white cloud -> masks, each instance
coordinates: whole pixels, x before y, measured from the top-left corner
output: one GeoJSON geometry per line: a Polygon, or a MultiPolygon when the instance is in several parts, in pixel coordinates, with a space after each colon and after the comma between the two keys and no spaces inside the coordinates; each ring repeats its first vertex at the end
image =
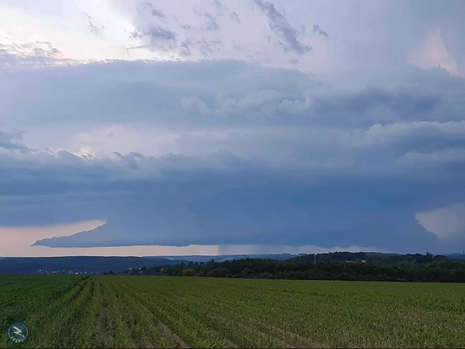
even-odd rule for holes
{"type": "Polygon", "coordinates": [[[457,75],[459,71],[457,60],[455,58],[447,49],[442,39],[440,28],[435,28],[430,32],[422,43],[407,53],[407,62],[423,69],[429,69],[435,67],[441,67],[448,70],[451,73],[457,75]]]}
{"type": "Polygon", "coordinates": [[[465,235],[465,204],[461,203],[455,205],[449,206],[435,210],[417,213],[416,218],[423,227],[434,234],[440,239],[452,239],[465,235]]]}
{"type": "Polygon", "coordinates": [[[197,1],[186,4],[182,2],[101,0],[59,1],[51,3],[5,1],[1,4],[0,27],[0,44],[28,45],[37,42],[49,42],[62,53],[62,59],[72,62],[87,62],[117,59],[124,60],[169,60],[236,59],[274,67],[284,67],[309,72],[341,71],[348,69],[394,69],[408,63],[427,69],[438,65],[455,74],[463,74],[465,51],[462,42],[464,8],[459,2],[450,1],[440,7],[435,1],[416,1],[408,3],[380,1],[373,3],[352,1],[344,4],[334,1],[256,1],[239,0],[218,6],[215,2],[197,1]],[[381,20],[372,22],[373,15],[381,20]],[[395,20],[397,26],[388,25],[395,20]]]}

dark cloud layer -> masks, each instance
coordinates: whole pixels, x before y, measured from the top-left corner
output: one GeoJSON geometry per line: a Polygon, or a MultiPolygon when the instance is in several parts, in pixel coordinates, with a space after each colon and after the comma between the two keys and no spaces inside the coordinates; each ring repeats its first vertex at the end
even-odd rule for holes
{"type": "Polygon", "coordinates": [[[424,230],[414,218],[415,209],[422,207],[421,200],[433,193],[418,195],[425,187],[399,182],[372,183],[351,181],[327,183],[323,185],[293,185],[266,179],[258,186],[244,185],[248,181],[241,178],[243,186],[233,185],[227,181],[213,185],[200,181],[157,189],[152,187],[150,191],[158,195],[137,195],[130,207],[113,204],[112,209],[119,212],[126,211],[126,218],[109,216],[109,223],[91,232],[84,232],[68,238],[47,239],[36,244],[59,247],[71,247],[108,246],[110,240],[112,246],[135,244],[187,245],[192,244],[230,244],[243,243],[256,244],[299,245],[311,244],[331,248],[336,243],[344,248],[352,245],[381,246],[386,250],[403,251],[430,249],[438,242],[434,235],[424,230]],[[206,189],[207,194],[191,193],[194,185],[199,189],[206,189]],[[182,199],[175,197],[182,192],[182,199]],[[208,193],[215,188],[215,194],[208,193]]]}
{"type": "Polygon", "coordinates": [[[22,137],[21,133],[17,132],[4,132],[0,130],[0,148],[2,148],[8,150],[15,150],[26,151],[29,149],[25,145],[18,142],[16,141],[21,139],[22,137]]]}
{"type": "MultiPolygon", "coordinates": [[[[3,75],[0,81],[0,97],[6,122],[22,124],[26,131],[38,124],[47,125],[49,132],[76,121],[73,132],[85,134],[102,125],[112,124],[133,125],[136,133],[146,145],[145,151],[114,151],[108,155],[79,155],[64,149],[60,151],[32,150],[16,134],[0,133],[0,220],[4,226],[45,225],[105,218],[107,224],[90,232],[36,242],[48,246],[85,246],[223,244],[257,244],[314,245],[326,247],[360,245],[395,251],[421,251],[452,252],[464,239],[464,235],[442,240],[421,226],[416,219],[416,214],[464,202],[465,130],[463,93],[465,81],[440,69],[425,71],[409,68],[393,73],[356,74],[319,80],[296,71],[266,68],[232,61],[191,63],[133,63],[117,62],[3,75]],[[175,135],[176,150],[161,150],[160,155],[150,155],[152,139],[171,132],[175,135]],[[40,91],[40,98],[34,98],[34,91],[40,91]],[[151,136],[152,130],[165,130],[151,136]]],[[[122,133],[115,136],[122,145],[129,135],[122,133]]]]}

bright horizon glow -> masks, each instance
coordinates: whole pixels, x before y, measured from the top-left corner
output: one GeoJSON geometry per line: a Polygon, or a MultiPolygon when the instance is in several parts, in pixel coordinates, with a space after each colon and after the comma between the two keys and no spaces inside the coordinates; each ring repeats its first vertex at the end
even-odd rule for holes
{"type": "Polygon", "coordinates": [[[52,248],[44,246],[32,246],[36,241],[41,239],[62,236],[68,236],[78,232],[92,230],[106,222],[95,220],[70,224],[45,227],[0,227],[0,258],[25,257],[52,257],[75,256],[134,256],[138,257],[149,256],[173,256],[198,255],[208,256],[254,254],[275,254],[288,253],[292,254],[307,253],[318,253],[338,251],[342,250],[351,252],[366,251],[380,251],[374,248],[354,246],[346,248],[335,247],[330,249],[326,249],[311,245],[301,246],[244,245],[205,245],[175,246],[131,246],[76,248],[52,248]]]}

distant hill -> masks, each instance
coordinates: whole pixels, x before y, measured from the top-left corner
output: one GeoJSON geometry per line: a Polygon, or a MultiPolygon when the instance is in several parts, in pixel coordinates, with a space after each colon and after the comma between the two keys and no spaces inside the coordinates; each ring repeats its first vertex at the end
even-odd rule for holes
{"type": "Polygon", "coordinates": [[[212,259],[216,262],[221,262],[229,260],[237,260],[251,258],[264,259],[283,260],[287,260],[291,258],[296,256],[296,255],[285,253],[281,254],[253,254],[231,255],[227,255],[207,256],[197,255],[177,256],[173,257],[167,256],[160,256],[160,258],[167,258],[167,259],[180,261],[205,262],[211,261],[212,259]]]}
{"type": "Polygon", "coordinates": [[[172,256],[150,257],[96,257],[88,256],[66,257],[47,257],[25,258],[0,258],[0,274],[70,274],[74,273],[83,274],[101,274],[105,272],[113,271],[117,273],[132,268],[152,267],[179,264],[183,262],[207,262],[213,259],[217,262],[240,259],[251,258],[261,258],[283,260],[293,257],[293,255],[287,254],[268,255],[260,254],[254,255],[231,255],[209,256],[172,256]]]}
{"type": "Polygon", "coordinates": [[[461,253],[463,254],[455,253],[457,254],[451,254],[445,255],[446,257],[450,259],[454,259],[465,260],[465,254],[461,253]]]}
{"type": "Polygon", "coordinates": [[[110,270],[119,271],[129,268],[136,268],[144,266],[154,266],[180,263],[180,261],[176,261],[164,258],[144,257],[91,257],[83,256],[81,257],[49,257],[27,258],[4,258],[0,259],[0,274],[66,274],[75,273],[82,274],[86,273],[91,274],[98,274],[110,271],[110,270]]]}
{"type": "MultiPolygon", "coordinates": [[[[285,261],[298,264],[303,263],[314,263],[314,254],[301,254],[297,255],[287,254],[244,254],[242,255],[196,256],[167,256],[145,257],[94,257],[88,256],[66,257],[9,258],[0,258],[0,274],[69,274],[73,273],[84,274],[100,274],[111,271],[118,273],[131,269],[144,267],[149,268],[193,262],[198,263],[210,262],[212,259],[217,263],[228,261],[247,259],[255,259],[285,261]]],[[[374,252],[333,252],[317,254],[317,262],[343,263],[348,262],[365,262],[372,265],[388,265],[400,263],[427,263],[445,258],[465,260],[465,256],[461,254],[453,254],[445,256],[439,256],[415,254],[402,255],[398,254],[386,254],[374,252]]]]}

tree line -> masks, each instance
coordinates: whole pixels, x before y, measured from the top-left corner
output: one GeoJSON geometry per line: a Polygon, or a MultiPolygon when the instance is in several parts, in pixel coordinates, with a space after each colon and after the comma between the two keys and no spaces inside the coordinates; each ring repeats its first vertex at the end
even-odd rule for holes
{"type": "Polygon", "coordinates": [[[273,279],[316,280],[374,281],[427,282],[465,282],[465,261],[448,259],[443,256],[434,256],[428,253],[424,255],[419,254],[411,255],[389,255],[340,252],[330,254],[310,255],[299,256],[288,260],[280,261],[269,259],[258,259],[254,258],[216,262],[212,260],[208,262],[193,262],[145,268],[135,268],[124,273],[128,274],[145,275],[186,276],[238,278],[273,279]]]}

